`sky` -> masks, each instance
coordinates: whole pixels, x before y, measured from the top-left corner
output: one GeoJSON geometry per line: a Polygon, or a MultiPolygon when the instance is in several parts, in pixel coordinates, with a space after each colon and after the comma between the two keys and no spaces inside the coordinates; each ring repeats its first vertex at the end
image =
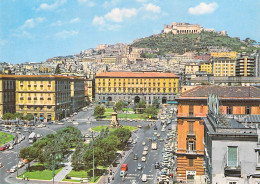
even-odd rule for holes
{"type": "Polygon", "coordinates": [[[99,44],[131,43],[135,39],[149,36],[153,34],[161,32],[164,24],[170,24],[173,22],[185,22],[195,24],[199,24],[203,27],[218,30],[226,30],[231,37],[239,37],[242,39],[249,37],[259,42],[260,40],[260,0],[190,0],[0,0],[0,62],[5,62],[14,64],[26,62],[40,62],[52,57],[59,56],[74,55],[85,49],[94,48],[99,44]]]}

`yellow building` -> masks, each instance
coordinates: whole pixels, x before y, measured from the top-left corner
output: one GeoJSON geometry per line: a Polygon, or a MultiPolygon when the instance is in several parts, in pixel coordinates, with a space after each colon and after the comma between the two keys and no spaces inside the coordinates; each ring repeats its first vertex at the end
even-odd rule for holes
{"type": "Polygon", "coordinates": [[[11,76],[13,75],[0,75],[0,114],[1,118],[5,113],[15,113],[15,79],[11,76]]]}
{"type": "Polygon", "coordinates": [[[198,63],[189,63],[185,65],[185,72],[186,76],[188,74],[196,74],[197,71],[199,71],[199,67],[198,63]]]}
{"type": "Polygon", "coordinates": [[[207,74],[212,74],[212,63],[210,62],[201,62],[200,65],[200,71],[203,72],[205,71],[207,74]]]}
{"type": "Polygon", "coordinates": [[[22,114],[25,116],[30,113],[34,115],[37,120],[54,120],[63,118],[70,115],[72,113],[85,106],[85,92],[84,79],[76,77],[67,76],[49,75],[0,75],[0,114],[1,118],[5,113],[13,113],[17,112],[22,114]]]}
{"type": "Polygon", "coordinates": [[[237,55],[237,52],[233,52],[235,51],[231,52],[211,52],[211,57],[216,58],[228,57],[229,58],[236,59],[237,55]]]}
{"type": "Polygon", "coordinates": [[[117,57],[113,56],[109,57],[102,57],[102,62],[105,63],[116,63],[117,61],[117,57]]]}
{"type": "Polygon", "coordinates": [[[141,99],[145,100],[148,104],[152,104],[155,99],[159,99],[161,103],[170,103],[175,100],[176,95],[179,91],[179,77],[172,73],[148,72],[104,72],[96,75],[96,79],[95,83],[96,87],[96,101],[99,102],[113,101],[116,102],[122,100],[130,104],[138,103],[141,99]]]}
{"type": "Polygon", "coordinates": [[[235,69],[236,61],[235,59],[225,58],[216,58],[214,59],[213,60],[213,66],[214,76],[235,76],[235,69]]]}

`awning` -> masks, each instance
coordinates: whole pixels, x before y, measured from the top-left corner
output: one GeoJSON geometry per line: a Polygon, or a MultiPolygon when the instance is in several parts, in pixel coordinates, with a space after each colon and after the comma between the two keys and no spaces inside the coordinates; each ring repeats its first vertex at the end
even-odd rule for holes
{"type": "Polygon", "coordinates": [[[40,117],[40,120],[43,120],[44,118],[45,117],[40,117]]]}
{"type": "Polygon", "coordinates": [[[178,104],[178,102],[176,101],[169,101],[166,103],[171,104],[178,104]]]}
{"type": "Polygon", "coordinates": [[[106,101],[107,100],[102,100],[101,103],[105,103],[106,101]]]}

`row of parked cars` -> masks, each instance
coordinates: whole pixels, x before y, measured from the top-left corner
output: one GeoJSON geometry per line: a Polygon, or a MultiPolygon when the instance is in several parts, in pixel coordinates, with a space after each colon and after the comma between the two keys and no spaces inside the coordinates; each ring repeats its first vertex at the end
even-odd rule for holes
{"type": "Polygon", "coordinates": [[[173,141],[174,137],[174,133],[170,130],[166,137],[166,138],[163,151],[162,152],[162,161],[161,159],[160,163],[156,163],[155,166],[158,169],[160,169],[160,171],[157,176],[157,179],[160,184],[160,182],[165,183],[169,183],[169,178],[172,177],[173,177],[173,169],[175,161],[174,158],[173,141]]]}
{"type": "Polygon", "coordinates": [[[19,143],[25,139],[25,137],[26,136],[22,135],[19,137],[18,138],[16,141],[15,139],[10,143],[4,145],[0,147],[0,151],[3,151],[9,149],[10,150],[14,148],[14,144],[15,146],[18,142],[19,143]]]}

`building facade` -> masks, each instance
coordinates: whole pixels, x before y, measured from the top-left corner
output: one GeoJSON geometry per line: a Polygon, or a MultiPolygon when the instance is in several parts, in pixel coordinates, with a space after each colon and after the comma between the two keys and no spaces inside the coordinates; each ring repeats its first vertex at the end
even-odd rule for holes
{"type": "Polygon", "coordinates": [[[256,57],[254,56],[250,56],[245,53],[243,53],[239,55],[239,56],[236,60],[236,76],[245,76],[245,77],[249,76],[253,77],[256,76],[256,66],[257,68],[256,61],[256,57]]]}
{"type": "Polygon", "coordinates": [[[172,25],[164,25],[164,27],[163,32],[166,33],[172,32],[174,34],[184,34],[193,33],[197,34],[201,32],[203,28],[198,24],[181,23],[173,22],[172,21],[172,25]]]}
{"type": "Polygon", "coordinates": [[[213,61],[213,75],[216,76],[235,76],[236,66],[236,59],[226,58],[228,57],[223,58],[219,57],[221,58],[214,58],[213,61]]]}
{"type": "Polygon", "coordinates": [[[233,51],[231,52],[212,52],[210,53],[212,58],[226,58],[224,57],[235,59],[237,58],[237,54],[239,53],[233,51]]]}
{"type": "Polygon", "coordinates": [[[208,74],[212,74],[212,69],[213,67],[211,62],[200,62],[199,67],[199,71],[202,72],[206,72],[208,74]]]}
{"type": "Polygon", "coordinates": [[[72,113],[85,105],[85,101],[84,96],[85,95],[84,80],[77,77],[66,76],[50,75],[1,75],[0,85],[2,96],[1,94],[0,100],[2,100],[1,111],[1,116],[6,113],[21,113],[24,117],[28,114],[33,114],[36,120],[47,121],[61,119],[68,116],[72,113]]]}
{"type": "Polygon", "coordinates": [[[213,95],[209,95],[208,105],[209,109],[207,117],[203,119],[205,123],[204,130],[205,166],[205,173],[207,174],[209,183],[245,184],[258,183],[260,182],[259,174],[260,175],[259,167],[260,153],[258,140],[259,135],[259,131],[255,128],[251,127],[246,127],[242,124],[233,119],[229,119],[219,113],[219,102],[218,97],[213,95]]]}
{"type": "Polygon", "coordinates": [[[15,113],[15,90],[16,88],[15,79],[11,77],[8,77],[8,75],[0,75],[0,113],[1,117],[6,113],[15,113]]]}
{"type": "Polygon", "coordinates": [[[96,75],[95,86],[96,84],[96,102],[102,102],[111,101],[116,102],[122,100],[130,104],[138,103],[141,99],[145,100],[148,104],[152,104],[155,99],[159,99],[160,103],[168,103],[175,100],[177,93],[179,93],[179,85],[178,76],[174,74],[170,73],[148,72],[104,72],[96,75]]]}
{"type": "Polygon", "coordinates": [[[241,116],[249,114],[260,114],[260,89],[255,87],[232,87],[210,86],[199,86],[185,92],[177,99],[178,103],[177,128],[178,139],[177,154],[177,177],[178,181],[187,181],[192,182],[196,176],[200,176],[204,175],[204,169],[203,165],[204,155],[204,147],[203,143],[204,135],[204,122],[202,118],[207,116],[208,112],[208,106],[207,104],[208,94],[215,94],[219,96],[220,104],[219,108],[221,113],[226,116],[241,116]]]}

